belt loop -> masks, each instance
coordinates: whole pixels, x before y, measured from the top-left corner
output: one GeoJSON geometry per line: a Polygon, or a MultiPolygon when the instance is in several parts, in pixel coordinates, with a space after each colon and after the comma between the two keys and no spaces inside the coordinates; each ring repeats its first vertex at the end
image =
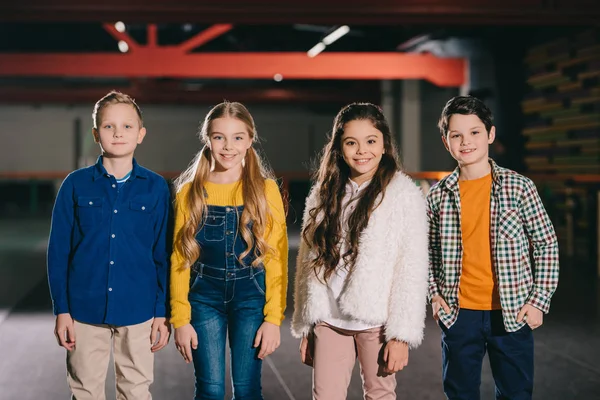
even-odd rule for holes
{"type": "Polygon", "coordinates": [[[203,270],[204,264],[202,263],[198,263],[199,267],[198,268],[198,273],[199,277],[202,277],[203,275],[203,270]]]}

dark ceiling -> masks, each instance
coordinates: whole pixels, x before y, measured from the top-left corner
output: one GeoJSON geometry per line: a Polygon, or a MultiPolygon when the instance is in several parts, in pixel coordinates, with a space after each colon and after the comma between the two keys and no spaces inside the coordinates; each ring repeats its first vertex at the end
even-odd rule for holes
{"type": "Polygon", "coordinates": [[[600,19],[600,3],[596,0],[452,0],[340,0],[230,0],[221,2],[192,0],[106,0],[98,1],[66,0],[3,0],[0,4],[0,21],[65,21],[100,22],[123,20],[130,22],[153,23],[177,22],[256,24],[283,24],[304,23],[333,25],[338,24],[401,25],[405,24],[500,25],[530,24],[537,25],[566,25],[597,24],[600,19]]]}

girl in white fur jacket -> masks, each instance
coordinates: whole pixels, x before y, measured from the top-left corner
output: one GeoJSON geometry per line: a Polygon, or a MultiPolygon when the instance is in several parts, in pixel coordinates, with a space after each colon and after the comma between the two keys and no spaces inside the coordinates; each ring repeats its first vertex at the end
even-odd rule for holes
{"type": "Polygon", "coordinates": [[[425,316],[428,268],[427,225],[424,200],[421,191],[409,177],[401,172],[394,142],[388,124],[379,107],[366,103],[353,103],[343,108],[335,118],[332,136],[325,149],[316,178],[316,184],[307,199],[295,279],[295,306],[292,324],[292,335],[302,339],[300,347],[302,362],[314,366],[313,383],[313,400],[345,400],[353,367],[357,356],[360,364],[365,399],[395,399],[395,373],[407,366],[409,349],[417,347],[422,342],[425,316]]]}

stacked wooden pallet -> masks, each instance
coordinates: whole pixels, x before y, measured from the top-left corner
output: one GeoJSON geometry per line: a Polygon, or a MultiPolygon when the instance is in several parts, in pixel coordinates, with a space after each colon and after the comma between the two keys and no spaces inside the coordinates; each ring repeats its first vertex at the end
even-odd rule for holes
{"type": "Polygon", "coordinates": [[[525,126],[522,132],[527,138],[525,162],[530,173],[600,174],[600,28],[577,33],[530,48],[525,60],[527,75],[528,91],[522,103],[522,110],[525,117],[525,126]]]}

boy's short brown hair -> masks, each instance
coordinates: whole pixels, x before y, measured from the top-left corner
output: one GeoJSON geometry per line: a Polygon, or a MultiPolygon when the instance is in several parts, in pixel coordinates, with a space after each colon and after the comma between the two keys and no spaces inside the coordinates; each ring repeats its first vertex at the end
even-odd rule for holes
{"type": "Polygon", "coordinates": [[[128,104],[133,106],[139,118],[140,124],[140,128],[143,127],[143,121],[142,114],[141,110],[133,98],[126,94],[116,91],[111,91],[97,102],[94,107],[92,115],[93,123],[93,128],[97,130],[100,122],[101,114],[102,110],[109,105],[116,104],[128,104]]]}

